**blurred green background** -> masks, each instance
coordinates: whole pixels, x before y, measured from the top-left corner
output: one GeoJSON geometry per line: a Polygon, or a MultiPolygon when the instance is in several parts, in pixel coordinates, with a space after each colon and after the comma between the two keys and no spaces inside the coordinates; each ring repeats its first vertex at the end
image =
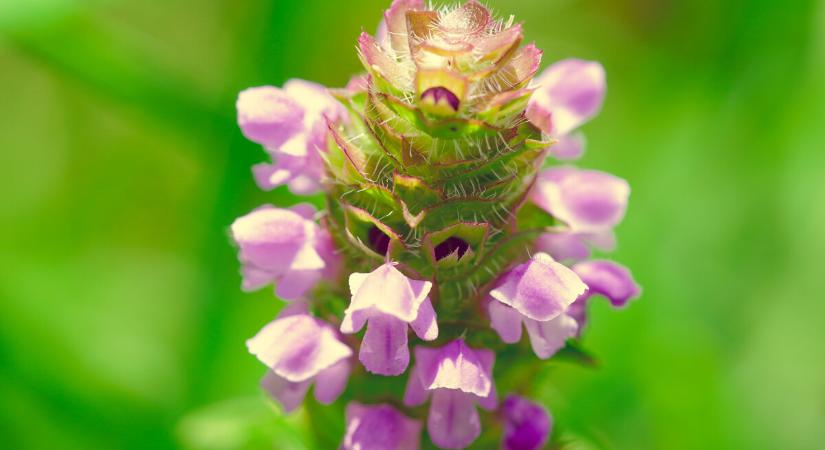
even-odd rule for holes
{"type": "MultiPolygon", "coordinates": [[[[339,87],[359,68],[353,44],[362,27],[372,32],[389,1],[1,0],[0,5],[0,381],[0,447],[11,449],[312,449],[302,414],[284,419],[257,390],[263,367],[245,352],[244,342],[281,307],[268,290],[249,295],[239,292],[238,265],[226,231],[232,220],[264,202],[286,205],[299,201],[284,190],[263,194],[253,184],[249,166],[265,157],[257,146],[243,139],[234,122],[234,98],[240,89],[300,77],[339,87]]],[[[551,408],[561,431],[588,449],[821,449],[825,444],[825,263],[825,2],[812,0],[692,1],[490,0],[492,7],[526,21],[527,37],[545,50],[545,64],[569,56],[601,60],[608,71],[609,92],[603,114],[585,127],[590,147],[581,165],[608,170],[628,179],[634,190],[615,258],[631,267],[645,290],[643,298],[618,313],[597,301],[583,342],[602,362],[597,371],[557,362],[537,381],[541,399],[551,408]]]]}

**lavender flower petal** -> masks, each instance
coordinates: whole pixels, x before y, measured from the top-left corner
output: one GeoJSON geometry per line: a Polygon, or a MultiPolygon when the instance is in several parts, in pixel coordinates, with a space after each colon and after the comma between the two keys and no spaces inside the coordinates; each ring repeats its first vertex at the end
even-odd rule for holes
{"type": "Polygon", "coordinates": [[[491,321],[491,326],[499,335],[503,342],[510,344],[517,343],[521,339],[522,333],[522,314],[515,309],[500,302],[494,300],[489,302],[488,309],[491,321]]]}
{"type": "Polygon", "coordinates": [[[467,345],[463,340],[457,339],[441,348],[429,367],[425,368],[422,380],[425,387],[430,390],[441,389],[455,389],[481,397],[487,397],[492,387],[491,373],[486,370],[478,353],[467,345]]]}
{"type": "MultiPolygon", "coordinates": [[[[328,237],[316,223],[291,210],[276,208],[266,205],[236,220],[231,227],[232,235],[239,247],[239,258],[243,265],[243,288],[247,290],[255,289],[270,283],[277,283],[277,294],[288,301],[301,297],[319,281],[322,275],[330,272],[328,265],[334,265],[335,255],[325,253],[322,257],[318,250],[327,250],[325,241],[328,237]]],[[[307,205],[299,205],[299,210],[306,214],[307,205]]]]}
{"type": "Polygon", "coordinates": [[[571,232],[555,232],[541,235],[537,240],[535,245],[537,250],[548,254],[558,261],[580,261],[589,258],[591,253],[587,244],[580,234],[571,232]]]}
{"type": "Polygon", "coordinates": [[[613,306],[619,307],[623,306],[631,299],[640,295],[640,289],[627,268],[612,261],[600,260],[595,260],[576,264],[573,269],[591,289],[587,292],[588,296],[599,294],[608,298],[613,306]]]}
{"type": "Polygon", "coordinates": [[[579,296],[584,293],[587,287],[572,270],[552,259],[548,254],[538,253],[529,261],[516,267],[506,274],[497,286],[490,293],[491,297],[517,310],[523,315],[532,319],[542,321],[549,320],[559,315],[579,296]]]}
{"type": "Polygon", "coordinates": [[[389,376],[394,376],[403,373],[409,363],[409,352],[407,342],[407,324],[392,316],[384,314],[376,314],[369,318],[366,331],[360,349],[359,358],[368,372],[389,376]]]}
{"type": "Polygon", "coordinates": [[[473,397],[455,389],[439,389],[434,392],[428,416],[427,430],[432,441],[438,446],[445,449],[462,449],[470,445],[480,434],[481,430],[480,419],[474,403],[473,397]]]}
{"type": "Polygon", "coordinates": [[[550,320],[541,322],[527,318],[524,321],[532,348],[535,354],[541,359],[547,359],[551,357],[559,350],[564,347],[567,339],[575,336],[578,330],[578,325],[575,319],[566,314],[562,314],[550,320]]]}
{"type": "Polygon", "coordinates": [[[583,133],[577,132],[570,135],[565,135],[558,137],[558,142],[549,148],[549,155],[558,160],[565,161],[575,160],[580,158],[583,155],[585,146],[585,139],[583,133]]]}
{"type": "Polygon", "coordinates": [[[347,384],[351,370],[351,363],[348,357],[319,372],[315,377],[314,395],[317,401],[323,404],[331,404],[342,394],[347,384]]]}
{"type": "Polygon", "coordinates": [[[307,380],[299,382],[291,382],[269,370],[261,381],[261,386],[268,395],[273,399],[278,402],[286,413],[292,412],[302,403],[309,388],[311,381],[307,380]]]}
{"type": "Polygon", "coordinates": [[[539,86],[531,99],[526,113],[529,120],[547,134],[558,136],[566,135],[598,113],[603,102],[606,86],[604,70],[600,63],[575,59],[567,59],[553,64],[533,81],[539,86]]]}
{"type": "Polygon", "coordinates": [[[552,419],[546,409],[537,404],[515,395],[510,395],[504,401],[502,411],[504,422],[504,430],[502,444],[502,450],[538,450],[544,447],[549,437],[552,426],[552,419]]]}
{"type": "Polygon", "coordinates": [[[400,320],[409,323],[416,319],[420,305],[426,299],[433,283],[409,279],[396,269],[392,263],[388,263],[381,266],[369,274],[354,273],[350,277],[350,289],[352,293],[352,300],[350,306],[347,310],[347,314],[372,308],[385,314],[393,316],[400,320]]]}
{"type": "Polygon", "coordinates": [[[629,186],[625,180],[603,172],[577,169],[568,167],[557,167],[545,170],[539,176],[534,189],[531,194],[531,200],[557,218],[568,224],[572,230],[586,232],[601,232],[610,229],[619,223],[624,216],[630,192],[629,186]]]}
{"type": "Polygon", "coordinates": [[[422,426],[421,422],[408,418],[389,405],[384,404],[372,406],[363,405],[356,402],[350,402],[346,409],[346,432],[340,450],[418,450],[420,445],[420,437],[422,426]]]}
{"type": "Polygon", "coordinates": [[[322,371],[352,354],[352,350],[340,341],[331,327],[305,313],[279,318],[268,324],[257,334],[247,341],[247,347],[251,353],[278,375],[292,382],[298,382],[308,380],[322,371]]]}
{"type": "Polygon", "coordinates": [[[243,133],[249,140],[268,147],[278,147],[303,129],[304,110],[288,93],[281,89],[270,86],[263,86],[244,90],[239,94],[236,105],[238,116],[238,123],[243,133]]]}
{"type": "Polygon", "coordinates": [[[418,315],[414,321],[409,324],[419,338],[426,341],[431,341],[437,338],[438,334],[438,328],[437,317],[431,302],[428,297],[421,304],[418,311],[418,315]]]}

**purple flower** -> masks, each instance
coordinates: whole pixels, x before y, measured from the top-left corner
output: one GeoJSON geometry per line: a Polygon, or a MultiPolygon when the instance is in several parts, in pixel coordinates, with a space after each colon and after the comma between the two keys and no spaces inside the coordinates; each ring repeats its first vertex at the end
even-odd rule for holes
{"type": "Polygon", "coordinates": [[[495,355],[492,351],[484,349],[473,349],[467,346],[463,340],[458,339],[440,348],[428,348],[419,346],[415,348],[416,361],[408,382],[403,402],[409,406],[416,406],[424,403],[432,393],[432,399],[428,416],[428,432],[432,441],[441,448],[452,449],[459,449],[467,447],[479,436],[481,430],[480,421],[476,408],[476,404],[488,410],[495,409],[497,402],[492,373],[495,355]]]}
{"type": "Polygon", "coordinates": [[[566,339],[574,336],[578,328],[576,321],[566,313],[569,306],[586,291],[587,287],[572,270],[553,260],[548,254],[538,253],[529,261],[516,267],[506,274],[489,294],[492,298],[488,305],[491,325],[505,343],[517,343],[521,338],[523,323],[526,328],[534,353],[541,359],[549,358],[565,345],[566,339]]]}
{"type": "Polygon", "coordinates": [[[567,161],[580,159],[579,158],[583,155],[586,143],[586,140],[584,134],[580,132],[574,132],[573,134],[560,136],[557,139],[558,142],[551,146],[548,151],[549,155],[558,160],[567,161]]]}
{"type": "Polygon", "coordinates": [[[422,426],[420,421],[408,418],[391,406],[384,404],[372,406],[363,405],[356,402],[352,402],[347,405],[346,412],[346,432],[340,450],[418,450],[422,426]]]}
{"type": "Polygon", "coordinates": [[[538,87],[531,98],[526,111],[527,118],[546,134],[559,139],[558,149],[551,148],[550,153],[560,159],[574,159],[582,154],[584,142],[582,138],[570,133],[597,114],[601,108],[606,90],[605,72],[602,66],[597,62],[574,59],[566,59],[558,62],[550,66],[533,81],[538,87]]]}
{"type": "Polygon", "coordinates": [[[323,161],[319,152],[326,152],[327,121],[334,122],[346,119],[346,110],[331,97],[323,86],[303,80],[294,79],[287,82],[282,89],[270,86],[250,88],[241,92],[237,100],[238,122],[244,135],[249,139],[262,145],[274,160],[274,164],[260,164],[252,168],[260,188],[268,190],[287,183],[292,191],[297,194],[314,193],[319,187],[319,181],[324,172],[323,161]]]}
{"type": "Polygon", "coordinates": [[[270,369],[262,381],[262,387],[274,398],[279,401],[286,412],[290,412],[300,405],[310,385],[315,382],[314,395],[319,402],[326,404],[333,402],[341,393],[346,385],[350,370],[349,358],[353,350],[338,339],[335,329],[324,322],[302,312],[283,313],[246,342],[248,350],[270,369]]]}
{"type": "Polygon", "coordinates": [[[499,335],[503,342],[510,344],[519,342],[522,335],[522,322],[526,328],[531,345],[535,354],[541,359],[547,359],[551,357],[559,350],[564,347],[567,339],[576,336],[578,329],[578,322],[567,312],[562,313],[552,319],[545,321],[538,321],[524,316],[515,309],[492,300],[488,305],[488,310],[491,322],[491,326],[499,335]]]}
{"type": "Polygon", "coordinates": [[[629,185],[625,180],[603,172],[565,167],[554,167],[543,171],[538,177],[530,199],[537,205],[568,225],[573,232],[602,233],[610,230],[621,221],[625,213],[630,192],[629,185]]]}
{"type": "Polygon", "coordinates": [[[593,260],[575,264],[572,269],[590,288],[585,296],[601,295],[607,298],[613,306],[622,307],[631,299],[637,297],[640,293],[640,289],[627,268],[614,262],[605,260],[593,260]]]}
{"type": "Polygon", "coordinates": [[[428,296],[432,286],[431,282],[409,279],[396,269],[393,263],[387,262],[368,274],[354,273],[350,276],[349,281],[352,298],[341,325],[341,332],[348,334],[357,333],[367,322],[367,329],[359,351],[359,358],[367,370],[374,373],[393,376],[403,373],[409,362],[407,331],[408,324],[421,339],[432,340],[438,337],[438,329],[435,312],[428,296]]]}
{"type": "Polygon", "coordinates": [[[538,450],[544,447],[549,437],[552,426],[552,418],[545,408],[524,398],[514,395],[510,395],[503,401],[502,412],[504,423],[504,430],[502,444],[502,450],[538,450]]]}
{"type": "Polygon", "coordinates": [[[490,296],[507,306],[511,306],[525,317],[539,321],[545,321],[553,319],[565,311],[569,305],[588,288],[573,271],[544,253],[537,253],[527,262],[517,266],[505,274],[494,289],[490,292],[490,296]]]}
{"type": "Polygon", "coordinates": [[[336,265],[336,258],[329,235],[312,220],[314,209],[311,205],[298,205],[289,209],[276,208],[270,205],[265,205],[238,219],[231,226],[232,237],[239,247],[239,258],[242,264],[243,284],[244,290],[254,290],[271,283],[277,284],[276,294],[281,298],[291,300],[301,297],[325,275],[330,276],[336,265]]]}
{"type": "Polygon", "coordinates": [[[629,270],[623,266],[611,261],[601,260],[594,260],[578,263],[572,268],[589,287],[588,291],[576,300],[568,310],[568,314],[578,322],[580,331],[584,326],[586,322],[586,304],[593,295],[601,295],[607,298],[614,307],[622,307],[631,299],[638,297],[642,291],[633,278],[629,270]]]}

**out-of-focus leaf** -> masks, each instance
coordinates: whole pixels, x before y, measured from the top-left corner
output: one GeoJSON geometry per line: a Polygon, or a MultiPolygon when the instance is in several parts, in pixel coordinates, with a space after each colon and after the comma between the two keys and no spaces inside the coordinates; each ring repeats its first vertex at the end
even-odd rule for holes
{"type": "Polygon", "coordinates": [[[227,400],[204,407],[189,413],[182,418],[176,428],[176,433],[183,448],[190,450],[254,450],[258,449],[303,450],[308,449],[305,437],[299,429],[299,424],[303,419],[300,415],[287,417],[278,412],[259,396],[254,396],[227,400]]]}

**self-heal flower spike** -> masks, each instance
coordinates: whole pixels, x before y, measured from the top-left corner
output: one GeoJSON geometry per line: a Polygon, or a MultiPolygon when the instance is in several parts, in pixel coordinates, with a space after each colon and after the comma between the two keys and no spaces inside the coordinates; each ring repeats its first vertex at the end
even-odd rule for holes
{"type": "Polygon", "coordinates": [[[431,396],[427,430],[433,442],[441,448],[450,449],[459,449],[467,447],[477,438],[481,430],[476,404],[488,410],[494,410],[498,404],[492,373],[495,355],[491,350],[471,348],[460,338],[440,348],[415,347],[415,365],[409,379],[404,397],[404,403],[409,406],[415,406],[423,403],[431,396]]]}
{"type": "Polygon", "coordinates": [[[371,406],[361,404],[357,402],[352,402],[347,405],[346,412],[346,433],[342,444],[339,450],[418,450],[420,446],[420,438],[422,427],[421,421],[408,418],[392,406],[385,404],[371,406]]]}
{"type": "Polygon", "coordinates": [[[324,274],[330,275],[334,270],[336,260],[329,235],[311,219],[315,209],[308,205],[298,205],[290,209],[282,209],[266,205],[236,220],[231,227],[232,236],[239,247],[239,258],[243,265],[243,289],[254,290],[271,283],[276,283],[276,293],[283,299],[291,300],[301,297],[319,281],[324,274]]]}
{"type": "Polygon", "coordinates": [[[357,333],[367,322],[367,329],[360,347],[359,358],[367,370],[377,374],[393,376],[403,373],[409,362],[409,353],[407,343],[407,330],[408,324],[422,340],[432,340],[438,337],[438,328],[433,307],[428,296],[433,283],[406,278],[393,264],[388,262],[380,266],[370,274],[354,273],[350,276],[349,281],[352,298],[350,306],[346,311],[341,326],[341,331],[348,334],[357,333]]]}
{"type": "Polygon", "coordinates": [[[501,411],[504,424],[502,450],[539,450],[543,448],[549,437],[552,427],[552,418],[544,407],[517,395],[509,395],[503,402],[501,411]]]}
{"type": "MultiPolygon", "coordinates": [[[[298,406],[314,380],[316,398],[331,402],[346,384],[347,426],[341,449],[417,449],[420,438],[441,448],[492,447],[499,441],[506,450],[539,449],[547,440],[551,419],[539,406],[514,396],[498,409],[492,366],[498,350],[504,352],[496,369],[499,388],[526,393],[534,384],[530,376],[538,361],[519,343],[526,327],[533,354],[547,360],[578,334],[585,320],[586,301],[594,295],[604,295],[617,305],[639,294],[629,272],[607,262],[589,261],[592,250],[610,251],[615,247],[614,229],[625,215],[630,189],[626,181],[606,173],[557,165],[581,156],[585,141],[579,128],[600,110],[606,90],[604,69],[596,62],[572,59],[554,63],[538,77],[543,51],[524,41],[523,26],[511,16],[494,14],[477,0],[439,7],[423,0],[393,0],[375,33],[353,36],[364,71],[336,90],[299,80],[288,81],[283,88],[265,87],[243,91],[238,100],[238,121],[245,136],[264,147],[274,161],[254,167],[254,176],[264,190],[286,183],[294,194],[323,191],[326,206],[317,214],[303,206],[287,210],[266,207],[238,220],[231,229],[239,248],[246,290],[274,282],[277,294],[301,310],[295,320],[284,314],[250,342],[250,349],[271,368],[263,384],[288,410],[298,406]],[[360,360],[346,381],[355,350],[360,360]],[[400,385],[406,382],[402,408],[400,385]],[[481,423],[503,424],[482,429],[481,423]]],[[[317,420],[316,408],[306,408],[310,420],[317,420]]],[[[580,346],[570,344],[570,355],[580,346]]]]}
{"type": "Polygon", "coordinates": [[[261,383],[265,390],[281,403],[285,411],[290,412],[300,404],[310,385],[315,381],[315,397],[319,402],[330,403],[337,399],[345,387],[350,371],[350,364],[348,360],[352,354],[352,350],[340,340],[331,326],[305,313],[298,313],[289,315],[283,315],[267,325],[256,335],[247,341],[248,350],[271,370],[261,383]]]}

